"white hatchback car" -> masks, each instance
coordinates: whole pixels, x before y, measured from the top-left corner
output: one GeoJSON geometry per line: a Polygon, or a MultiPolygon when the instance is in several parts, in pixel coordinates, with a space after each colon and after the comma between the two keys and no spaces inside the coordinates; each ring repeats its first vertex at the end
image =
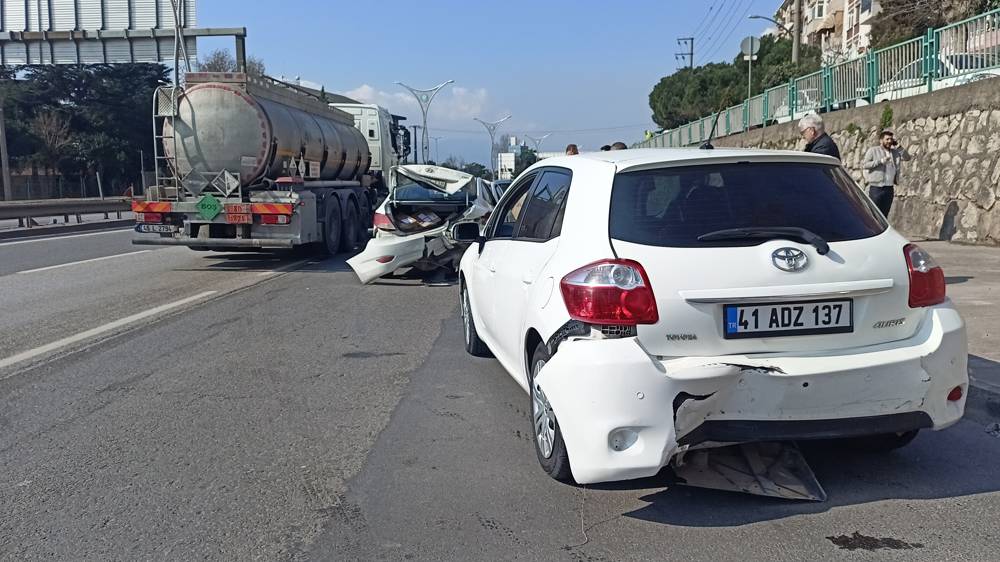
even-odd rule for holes
{"type": "Polygon", "coordinates": [[[525,171],[506,192],[481,235],[474,224],[456,225],[453,237],[473,243],[462,258],[460,273],[466,349],[476,356],[494,356],[531,397],[535,449],[541,465],[554,478],[589,483],[653,476],[686,450],[738,443],[853,437],[870,448],[890,449],[907,444],[922,428],[940,430],[957,422],[963,415],[968,384],[966,335],[963,320],[946,296],[944,274],[927,253],[897,233],[834,158],[803,153],[751,150],[640,149],[546,159],[525,171]]]}

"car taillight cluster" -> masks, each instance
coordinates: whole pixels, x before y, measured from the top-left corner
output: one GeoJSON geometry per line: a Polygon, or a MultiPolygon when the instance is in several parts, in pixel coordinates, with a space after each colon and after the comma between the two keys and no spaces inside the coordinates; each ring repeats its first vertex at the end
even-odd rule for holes
{"type": "Polygon", "coordinates": [[[375,213],[373,219],[373,223],[374,227],[380,230],[387,231],[391,231],[395,230],[395,227],[387,215],[382,213],[375,213]]]}
{"type": "Polygon", "coordinates": [[[631,260],[609,259],[593,263],[571,272],[562,279],[560,285],[564,301],[571,318],[590,324],[610,324],[628,326],[643,324],[655,324],[659,320],[656,302],[648,277],[640,263],[631,260]]]}
{"type": "Polygon", "coordinates": [[[924,307],[942,303],[946,297],[945,280],[943,270],[926,251],[914,244],[909,244],[904,247],[904,254],[908,268],[909,276],[909,307],[914,308],[924,307]]]}

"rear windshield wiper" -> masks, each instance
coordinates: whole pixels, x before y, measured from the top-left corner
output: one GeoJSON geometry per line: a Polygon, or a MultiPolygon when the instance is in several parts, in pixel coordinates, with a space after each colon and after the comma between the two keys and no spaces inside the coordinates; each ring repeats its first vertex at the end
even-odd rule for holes
{"type": "Polygon", "coordinates": [[[809,244],[815,247],[819,255],[826,255],[830,249],[829,245],[823,238],[809,230],[797,227],[745,227],[720,230],[704,234],[698,237],[698,241],[712,241],[746,239],[772,239],[783,238],[809,244]]]}

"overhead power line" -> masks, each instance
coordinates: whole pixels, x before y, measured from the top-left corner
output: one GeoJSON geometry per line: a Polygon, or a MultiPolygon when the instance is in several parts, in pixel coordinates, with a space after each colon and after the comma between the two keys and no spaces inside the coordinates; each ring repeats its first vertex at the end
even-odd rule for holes
{"type": "Polygon", "coordinates": [[[705,15],[696,27],[692,33],[692,36],[698,36],[699,32],[702,30],[702,26],[707,22],[710,15],[712,15],[714,9],[717,2],[718,1],[713,1],[705,15]]]}
{"type": "MultiPolygon", "coordinates": [[[[721,23],[725,17],[725,9],[728,0],[721,0],[719,7],[711,16],[709,23],[701,33],[701,37],[696,35],[696,40],[702,45],[706,45],[716,38],[721,28],[721,23]]],[[[734,3],[739,0],[733,0],[734,3]]],[[[703,48],[701,52],[705,52],[703,48]]]]}
{"type": "Polygon", "coordinates": [[[726,46],[736,30],[742,22],[746,20],[752,7],[753,0],[747,0],[742,8],[736,9],[736,5],[731,15],[735,17],[727,22],[728,30],[724,35],[720,35],[720,39],[710,52],[706,60],[711,60],[720,50],[726,46]],[[736,17],[742,11],[742,14],[736,17]]]}

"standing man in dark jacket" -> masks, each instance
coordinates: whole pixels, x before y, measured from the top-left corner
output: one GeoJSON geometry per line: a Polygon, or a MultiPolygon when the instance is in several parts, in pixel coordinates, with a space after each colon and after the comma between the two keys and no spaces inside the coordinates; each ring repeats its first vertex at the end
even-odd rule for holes
{"type": "Polygon", "coordinates": [[[818,114],[808,114],[801,119],[798,124],[800,133],[807,143],[804,151],[832,156],[840,160],[841,157],[839,149],[835,142],[825,131],[823,120],[818,114]]]}

